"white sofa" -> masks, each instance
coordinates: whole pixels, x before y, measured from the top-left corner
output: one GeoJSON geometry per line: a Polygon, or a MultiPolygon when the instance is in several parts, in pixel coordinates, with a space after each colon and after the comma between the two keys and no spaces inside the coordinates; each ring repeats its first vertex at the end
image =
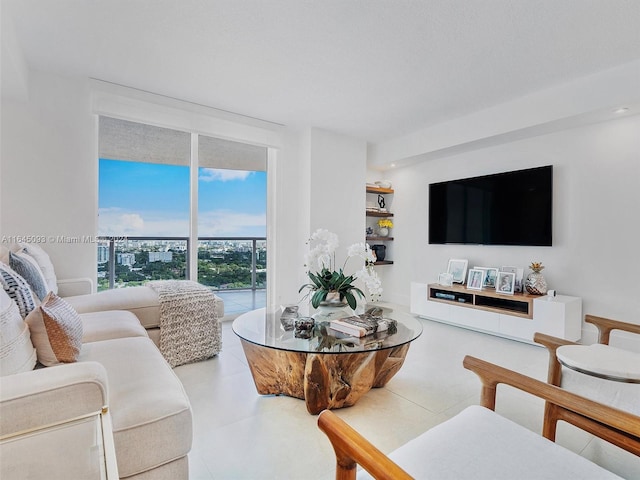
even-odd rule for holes
{"type": "MultiPolygon", "coordinates": [[[[0,478],[39,478],[28,474],[46,469],[48,478],[70,478],[68,469],[69,445],[88,450],[96,448],[93,444],[78,445],[71,428],[62,442],[54,440],[44,448],[39,444],[37,453],[28,448],[13,450],[10,459],[1,454],[4,445],[51,425],[68,425],[89,412],[109,412],[112,427],[119,478],[152,479],[188,479],[188,455],[192,440],[192,418],[189,400],[181,383],[157,347],[160,311],[158,296],[153,289],[144,286],[68,297],[64,299],[78,311],[82,326],[82,343],[76,362],[34,369],[35,355],[24,320],[14,302],[4,290],[0,289],[0,436],[0,478]]],[[[65,283],[76,293],[86,287],[87,282],[82,280],[65,283]]],[[[222,316],[222,301],[216,301],[217,314],[222,316]]]]}

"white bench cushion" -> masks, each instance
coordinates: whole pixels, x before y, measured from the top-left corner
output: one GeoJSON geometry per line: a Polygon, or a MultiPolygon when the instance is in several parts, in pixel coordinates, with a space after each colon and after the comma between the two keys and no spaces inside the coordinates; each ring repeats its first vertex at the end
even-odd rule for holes
{"type": "Polygon", "coordinates": [[[82,343],[106,340],[117,338],[136,337],[136,336],[147,337],[147,333],[145,329],[134,314],[128,311],[122,311],[116,310],[108,311],[87,313],[79,314],[83,325],[83,332],[82,343]]]}
{"type": "MultiPolygon", "coordinates": [[[[621,478],[582,457],[507,419],[484,407],[471,406],[449,420],[433,428],[391,453],[389,457],[416,479],[458,480],[469,479],[479,480],[550,479],[566,480],[607,479],[621,478]]],[[[362,471],[357,478],[372,478],[362,471]]]]}
{"type": "Polygon", "coordinates": [[[82,348],[80,361],[97,361],[105,367],[109,384],[109,406],[112,417],[114,441],[117,453],[118,472],[121,478],[130,476],[170,462],[186,455],[190,451],[192,440],[192,420],[190,403],[181,383],[151,340],[146,337],[132,337],[85,343],[82,348]]]}
{"type": "Polygon", "coordinates": [[[125,310],[130,311],[136,315],[142,325],[146,328],[158,327],[160,315],[158,295],[154,290],[146,286],[136,286],[138,287],[119,288],[92,294],[67,297],[64,299],[68,302],[80,313],[97,312],[111,310],[125,310]]]}

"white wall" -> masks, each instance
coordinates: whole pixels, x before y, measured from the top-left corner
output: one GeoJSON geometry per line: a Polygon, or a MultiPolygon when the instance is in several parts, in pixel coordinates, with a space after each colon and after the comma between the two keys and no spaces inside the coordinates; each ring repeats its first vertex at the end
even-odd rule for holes
{"type": "Polygon", "coordinates": [[[87,243],[82,244],[68,243],[57,237],[91,236],[96,234],[97,210],[97,167],[95,143],[95,118],[91,115],[87,81],[82,79],[70,79],[40,72],[30,72],[27,99],[2,98],[2,163],[1,182],[2,231],[5,236],[40,236],[42,247],[48,251],[57,267],[57,273],[61,278],[84,277],[95,278],[96,252],[95,244],[87,243]]]}
{"type": "MultiPolygon", "coordinates": [[[[305,274],[303,257],[307,250],[305,242],[316,229],[326,229],[338,235],[340,244],[336,253],[336,268],[342,267],[345,261],[348,247],[353,244],[364,242],[365,232],[365,189],[367,144],[363,141],[317,128],[309,128],[301,136],[301,175],[298,180],[301,187],[299,199],[291,199],[302,214],[302,236],[297,239],[302,248],[301,255],[289,269],[296,269],[298,281],[297,293],[299,286],[309,281],[305,274]]],[[[346,265],[345,273],[351,274],[362,268],[355,258],[346,265]]],[[[303,296],[299,294],[290,301],[295,304],[303,296]]]]}
{"type": "MultiPolygon", "coordinates": [[[[395,191],[394,206],[394,265],[386,270],[384,277],[385,299],[408,305],[410,281],[435,282],[439,272],[446,271],[448,258],[467,258],[470,265],[487,266],[516,265],[526,267],[533,261],[542,261],[547,268],[543,271],[550,287],[562,294],[583,297],[583,312],[640,324],[640,296],[637,292],[640,261],[638,242],[640,235],[640,187],[640,115],[587,126],[425,162],[413,166],[387,171],[384,175],[393,181],[395,191]],[[554,230],[553,247],[522,247],[429,245],[427,233],[428,201],[428,184],[434,182],[539,166],[554,165],[554,230]]],[[[590,326],[584,329],[592,334],[590,326]]]]}
{"type": "Polygon", "coordinates": [[[309,233],[323,227],[339,235],[340,244],[339,251],[337,253],[337,261],[340,266],[345,260],[347,246],[364,241],[365,233],[365,215],[366,142],[327,131],[313,128],[310,133],[309,210],[310,214],[309,233]]]}

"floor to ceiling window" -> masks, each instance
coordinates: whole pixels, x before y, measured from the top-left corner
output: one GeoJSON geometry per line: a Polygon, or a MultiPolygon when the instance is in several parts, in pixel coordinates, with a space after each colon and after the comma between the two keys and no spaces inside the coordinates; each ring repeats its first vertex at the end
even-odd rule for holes
{"type": "Polygon", "coordinates": [[[265,148],[201,135],[198,139],[198,274],[198,282],[220,289],[251,288],[266,288],[266,173],[267,153],[265,148]]]}
{"type": "Polygon", "coordinates": [[[215,289],[265,288],[266,278],[266,148],[101,116],[99,131],[99,234],[103,239],[98,246],[98,279],[99,289],[138,285],[148,280],[192,278],[215,289]],[[189,272],[190,257],[198,255],[197,271],[189,272]],[[191,168],[197,168],[197,181],[192,179],[191,168]],[[198,151],[191,152],[193,137],[198,151]],[[198,193],[192,205],[192,190],[198,193]]]}

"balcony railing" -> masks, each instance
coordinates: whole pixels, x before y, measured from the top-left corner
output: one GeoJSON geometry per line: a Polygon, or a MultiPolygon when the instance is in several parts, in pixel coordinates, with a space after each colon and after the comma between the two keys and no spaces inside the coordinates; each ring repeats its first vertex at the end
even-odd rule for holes
{"type": "Polygon", "coordinates": [[[266,288],[266,237],[198,237],[198,252],[197,271],[192,276],[189,270],[191,246],[188,237],[106,237],[99,237],[98,250],[98,289],[103,290],[123,286],[137,285],[149,280],[164,279],[193,279],[216,290],[250,289],[254,290],[266,288]]]}

